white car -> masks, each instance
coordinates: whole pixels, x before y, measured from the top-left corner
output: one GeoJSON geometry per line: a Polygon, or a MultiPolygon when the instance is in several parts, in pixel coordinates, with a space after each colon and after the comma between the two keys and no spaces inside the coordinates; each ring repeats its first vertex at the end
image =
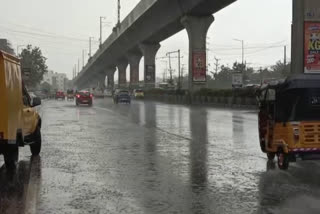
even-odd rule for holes
{"type": "Polygon", "coordinates": [[[104,94],[105,97],[112,97],[112,95],[113,95],[111,90],[109,90],[105,89],[104,94]]]}

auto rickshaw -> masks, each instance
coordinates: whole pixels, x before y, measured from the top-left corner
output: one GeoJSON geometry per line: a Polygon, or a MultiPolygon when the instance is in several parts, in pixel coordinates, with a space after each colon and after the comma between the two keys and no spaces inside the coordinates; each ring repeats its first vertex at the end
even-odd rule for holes
{"type": "Polygon", "coordinates": [[[257,92],[257,96],[259,103],[259,132],[260,144],[262,152],[266,153],[269,160],[273,161],[276,155],[279,169],[286,170],[289,166],[289,162],[294,162],[298,160],[309,160],[320,159],[320,74],[299,74],[285,79],[287,80],[270,83],[261,87],[257,92]]]}

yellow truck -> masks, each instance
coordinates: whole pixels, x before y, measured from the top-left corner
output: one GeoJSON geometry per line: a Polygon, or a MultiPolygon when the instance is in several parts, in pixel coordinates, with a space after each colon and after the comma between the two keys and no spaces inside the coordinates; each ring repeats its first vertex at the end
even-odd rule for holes
{"type": "Polygon", "coordinates": [[[0,154],[3,154],[6,167],[9,169],[15,168],[18,160],[19,152],[19,148],[29,144],[32,155],[39,155],[41,148],[41,119],[38,113],[33,107],[37,106],[41,104],[41,99],[37,97],[31,98],[23,83],[19,59],[7,53],[0,51],[0,154]]]}

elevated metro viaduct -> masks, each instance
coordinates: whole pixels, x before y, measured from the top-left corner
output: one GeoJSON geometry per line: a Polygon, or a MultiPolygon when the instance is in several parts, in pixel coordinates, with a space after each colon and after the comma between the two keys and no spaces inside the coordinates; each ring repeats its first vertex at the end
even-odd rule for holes
{"type": "Polygon", "coordinates": [[[103,85],[107,76],[109,87],[113,88],[114,84],[114,75],[117,66],[119,75],[119,87],[126,85],[126,69],[130,64],[130,86],[134,87],[138,85],[139,79],[139,64],[143,55],[144,59],[144,77],[145,87],[151,88],[155,86],[155,79],[156,75],[155,60],[156,54],[160,47],[160,42],[168,38],[186,28],[189,39],[189,90],[196,90],[206,85],[206,44],[207,32],[214,19],[213,14],[237,0],[141,0],[126,18],[118,26],[114,28],[113,32],[101,46],[97,52],[89,59],[87,64],[73,81],[75,87],[81,89],[91,87],[98,82],[103,85]]]}

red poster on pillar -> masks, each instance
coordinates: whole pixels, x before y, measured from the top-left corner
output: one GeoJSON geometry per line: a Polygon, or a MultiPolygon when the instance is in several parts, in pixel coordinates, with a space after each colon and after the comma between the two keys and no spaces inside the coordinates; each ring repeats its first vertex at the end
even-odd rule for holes
{"type": "Polygon", "coordinates": [[[304,35],[305,39],[304,50],[304,70],[306,73],[319,72],[320,72],[320,22],[305,22],[304,35]]]}
{"type": "Polygon", "coordinates": [[[204,51],[194,51],[192,54],[192,68],[193,82],[205,82],[206,80],[206,52],[204,51]]]}

